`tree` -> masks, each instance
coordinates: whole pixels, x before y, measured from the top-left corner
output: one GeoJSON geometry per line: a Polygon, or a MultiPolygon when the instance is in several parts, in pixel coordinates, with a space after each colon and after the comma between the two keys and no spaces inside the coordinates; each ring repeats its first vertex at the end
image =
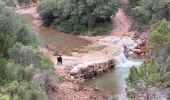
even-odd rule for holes
{"type": "MultiPolygon", "coordinates": [[[[166,75],[166,73],[163,73],[159,72],[158,66],[156,64],[155,60],[153,59],[152,58],[151,62],[145,62],[138,68],[137,69],[134,65],[130,70],[130,74],[126,80],[127,84],[126,92],[128,97],[132,99],[136,97],[137,97],[141,98],[140,97],[146,100],[149,100],[153,94],[154,95],[156,94],[149,92],[149,89],[154,88],[152,87],[160,89],[161,80],[163,80],[160,78],[166,75]]],[[[158,99],[160,98],[155,98],[158,99]]]]}
{"type": "Polygon", "coordinates": [[[159,51],[159,50],[163,49],[162,48],[167,50],[168,49],[170,48],[170,25],[168,21],[164,20],[163,20],[161,21],[160,21],[154,25],[153,26],[149,35],[149,37],[151,44],[154,48],[154,49],[159,51]]]}
{"type": "Polygon", "coordinates": [[[104,23],[111,22],[110,16],[115,14],[117,10],[118,6],[116,3],[117,3],[117,0],[76,0],[57,0],[59,1],[53,0],[43,0],[41,4],[38,6],[37,10],[40,14],[41,18],[42,17],[44,24],[48,25],[52,25],[56,27],[60,27],[64,29],[64,31],[69,32],[79,33],[89,31],[96,27],[97,26],[104,23]]]}
{"type": "Polygon", "coordinates": [[[168,70],[170,70],[170,52],[169,54],[170,48],[170,26],[169,22],[165,20],[162,20],[152,26],[151,31],[150,29],[149,37],[150,43],[152,47],[151,49],[152,51],[152,56],[154,56],[157,60],[159,67],[166,68],[168,70]]]}
{"type": "Polygon", "coordinates": [[[127,13],[127,14],[131,16],[133,21],[134,21],[134,27],[137,23],[138,26],[139,24],[141,28],[142,27],[145,25],[149,25],[154,24],[159,20],[167,19],[165,20],[169,21],[170,19],[170,1],[168,0],[131,0],[128,2],[130,3],[126,5],[125,10],[127,13]]]}
{"type": "MultiPolygon", "coordinates": [[[[0,1],[0,100],[46,100],[48,99],[46,94],[44,94],[45,90],[41,89],[38,85],[33,83],[33,78],[38,72],[41,73],[45,71],[43,70],[51,70],[52,66],[52,61],[45,55],[41,53],[37,47],[37,40],[36,33],[22,23],[18,14],[14,12],[11,8],[7,7],[4,2],[0,1]]],[[[50,82],[47,86],[51,84],[50,82]]],[[[4,0],[7,1],[9,0],[4,0]]]]}
{"type": "Polygon", "coordinates": [[[17,31],[21,28],[20,27],[21,22],[20,22],[18,14],[17,14],[11,10],[11,9],[6,6],[4,2],[0,1],[0,56],[3,56],[7,55],[8,49],[10,48],[15,44],[16,36],[17,31]]]}

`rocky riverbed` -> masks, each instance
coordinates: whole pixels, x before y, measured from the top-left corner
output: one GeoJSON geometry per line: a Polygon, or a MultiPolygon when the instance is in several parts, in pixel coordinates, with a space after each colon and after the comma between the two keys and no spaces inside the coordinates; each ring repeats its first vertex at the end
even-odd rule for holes
{"type": "MultiPolygon", "coordinates": [[[[99,76],[102,74],[106,73],[111,69],[115,67],[115,65],[122,63],[122,61],[126,60],[125,51],[124,45],[128,47],[127,51],[130,55],[131,56],[135,54],[134,51],[136,51],[141,52],[139,47],[137,50],[133,48],[137,47],[137,45],[142,43],[140,38],[138,42],[137,39],[134,39],[134,34],[128,33],[127,36],[103,36],[95,37],[79,36],[82,38],[92,41],[93,43],[88,46],[84,46],[78,49],[69,50],[69,48],[59,52],[62,54],[63,61],[63,65],[57,65],[56,56],[56,50],[50,46],[47,46],[49,47],[43,45],[39,46],[40,49],[43,53],[49,55],[52,60],[54,64],[54,70],[59,76],[63,77],[64,81],[63,83],[59,84],[58,89],[59,87],[58,93],[61,100],[108,100],[109,94],[101,88],[84,85],[84,81],[93,77],[99,76]]],[[[18,12],[22,14],[29,14],[34,17],[34,18],[39,20],[37,16],[39,15],[36,12],[35,7],[31,7],[33,8],[23,9],[19,10],[18,12]]],[[[36,27],[42,25],[37,25],[34,20],[32,24],[36,27]]],[[[128,27],[127,30],[121,32],[121,35],[128,31],[128,27]]],[[[115,33],[120,34],[116,31],[112,31],[115,33]]],[[[119,28],[119,25],[118,25],[115,30],[119,28]]]]}

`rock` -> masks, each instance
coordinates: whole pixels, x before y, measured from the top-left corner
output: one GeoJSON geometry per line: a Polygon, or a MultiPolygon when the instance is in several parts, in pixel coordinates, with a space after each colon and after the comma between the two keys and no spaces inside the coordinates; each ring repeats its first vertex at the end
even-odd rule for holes
{"type": "Polygon", "coordinates": [[[74,86],[73,89],[75,91],[80,91],[80,87],[78,86],[74,86]]]}
{"type": "Polygon", "coordinates": [[[94,87],[94,91],[97,92],[99,92],[99,88],[98,87],[94,87]]]}
{"type": "Polygon", "coordinates": [[[97,74],[99,75],[103,74],[103,69],[99,69],[98,71],[97,69],[97,74]]]}
{"type": "Polygon", "coordinates": [[[100,68],[96,63],[93,68],[94,68],[94,71],[96,71],[100,68]]]}
{"type": "Polygon", "coordinates": [[[88,71],[89,73],[93,73],[94,69],[93,66],[89,66],[89,70],[88,71]]]}
{"type": "Polygon", "coordinates": [[[88,73],[89,72],[89,68],[87,67],[85,68],[81,68],[80,71],[81,74],[88,73]]]}
{"type": "Polygon", "coordinates": [[[74,76],[71,76],[70,79],[72,81],[75,79],[74,76]]]}
{"type": "Polygon", "coordinates": [[[109,69],[107,65],[103,70],[103,72],[105,72],[109,71],[109,69]]]}
{"type": "Polygon", "coordinates": [[[96,77],[97,75],[97,70],[95,71],[93,71],[93,77],[96,77]]]}
{"type": "Polygon", "coordinates": [[[83,78],[88,79],[93,77],[93,74],[92,73],[88,73],[83,76],[85,77],[83,78]]]}

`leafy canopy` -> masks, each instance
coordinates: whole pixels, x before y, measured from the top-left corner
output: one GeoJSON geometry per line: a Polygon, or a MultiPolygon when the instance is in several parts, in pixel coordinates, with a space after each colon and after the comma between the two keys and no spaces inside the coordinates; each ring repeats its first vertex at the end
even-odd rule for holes
{"type": "Polygon", "coordinates": [[[111,21],[110,16],[115,14],[115,13],[117,10],[117,6],[118,6],[115,2],[117,1],[115,0],[43,0],[37,9],[41,16],[45,25],[53,25],[56,27],[61,27],[64,31],[69,32],[79,33],[84,32],[91,30],[95,27],[103,23],[109,22],[111,21]]]}

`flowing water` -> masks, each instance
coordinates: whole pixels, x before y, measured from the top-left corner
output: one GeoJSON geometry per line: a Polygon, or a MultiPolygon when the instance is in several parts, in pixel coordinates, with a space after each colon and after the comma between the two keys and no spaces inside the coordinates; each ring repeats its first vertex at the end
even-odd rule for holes
{"type": "Polygon", "coordinates": [[[32,15],[26,14],[24,16],[24,20],[27,21],[25,22],[31,26],[37,31],[40,43],[46,43],[54,46],[58,49],[61,49],[66,47],[69,48],[80,48],[81,46],[85,46],[89,44],[90,42],[87,41],[79,38],[76,36],[71,35],[56,31],[56,30],[49,28],[41,26],[36,26],[32,24],[34,23],[32,23],[34,19],[34,17],[30,16],[32,15]]]}
{"type": "MultiPolygon", "coordinates": [[[[116,60],[116,64],[117,66],[112,70],[104,74],[93,79],[88,81],[87,84],[95,86],[100,87],[109,92],[111,96],[112,95],[116,95],[118,96],[120,100],[125,100],[127,99],[125,95],[125,86],[126,86],[125,82],[125,78],[128,76],[130,67],[133,65],[139,66],[141,63],[141,61],[128,60],[122,52],[121,54],[113,58],[116,60]]],[[[79,38],[75,36],[58,32],[56,30],[40,26],[39,27],[32,25],[32,21],[35,19],[32,16],[28,15],[24,15],[25,19],[27,24],[31,25],[38,33],[38,36],[41,43],[47,43],[52,45],[60,49],[65,48],[63,47],[74,48],[78,48],[82,46],[85,46],[89,44],[90,43],[86,41],[79,38]]]]}
{"type": "Polygon", "coordinates": [[[93,79],[88,81],[87,83],[94,86],[100,87],[106,91],[108,91],[110,95],[112,95],[113,97],[113,95],[117,96],[120,100],[127,100],[126,94],[125,93],[125,89],[126,85],[125,80],[129,73],[130,67],[134,65],[137,66],[138,66],[143,62],[140,60],[135,60],[127,59],[123,53],[121,53],[121,54],[115,57],[116,63],[116,64],[115,68],[107,73],[104,74],[93,79]]]}

